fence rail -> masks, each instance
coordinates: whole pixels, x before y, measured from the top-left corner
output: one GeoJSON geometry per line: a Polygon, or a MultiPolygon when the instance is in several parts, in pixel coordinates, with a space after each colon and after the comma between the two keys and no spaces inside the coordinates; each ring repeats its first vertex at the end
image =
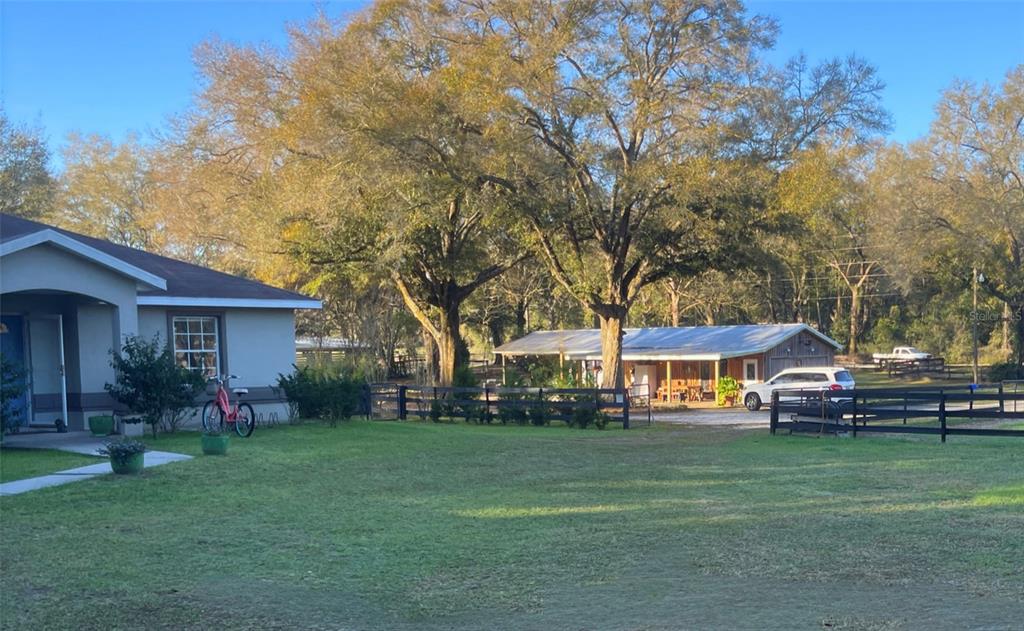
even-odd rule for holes
{"type": "Polygon", "coordinates": [[[815,431],[821,433],[849,433],[854,437],[861,432],[924,434],[937,434],[944,443],[948,435],[1001,436],[1024,436],[1024,430],[993,427],[950,426],[950,422],[975,421],[1024,421],[1024,389],[1011,382],[996,384],[984,384],[954,387],[878,388],[843,390],[796,390],[774,391],[771,404],[770,431],[773,435],[780,429],[794,431],[815,431]],[[887,425],[881,422],[902,419],[901,425],[887,425]],[[908,424],[912,421],[928,423],[934,419],[934,424],[908,424]],[[789,420],[781,420],[782,415],[789,415],[789,420]]]}
{"type": "Polygon", "coordinates": [[[612,422],[621,422],[625,430],[631,425],[630,408],[636,403],[646,406],[646,420],[649,425],[651,420],[649,391],[645,399],[632,389],[588,388],[584,389],[505,387],[443,387],[408,385],[392,383],[370,384],[367,392],[369,416],[405,420],[411,415],[424,419],[437,412],[449,417],[478,418],[482,415],[505,420],[530,413],[547,420],[571,421],[578,409],[590,409],[605,413],[612,422]]]}

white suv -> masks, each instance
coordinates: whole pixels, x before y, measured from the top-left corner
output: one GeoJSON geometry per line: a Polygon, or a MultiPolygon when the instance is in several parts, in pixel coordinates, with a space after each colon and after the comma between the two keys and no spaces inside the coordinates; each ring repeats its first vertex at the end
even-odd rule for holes
{"type": "Polygon", "coordinates": [[[766,382],[745,386],[743,390],[743,402],[747,409],[753,411],[759,410],[764,402],[770,402],[773,390],[837,390],[852,389],[856,386],[853,377],[847,369],[840,367],[802,367],[785,369],[766,382]]]}

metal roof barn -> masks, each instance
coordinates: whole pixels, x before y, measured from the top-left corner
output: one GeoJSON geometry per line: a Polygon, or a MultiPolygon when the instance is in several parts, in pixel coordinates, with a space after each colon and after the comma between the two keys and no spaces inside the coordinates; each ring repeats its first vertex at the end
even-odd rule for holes
{"type": "MultiPolygon", "coordinates": [[[[791,337],[805,331],[839,351],[843,346],[805,323],[783,324],[635,328],[626,329],[623,342],[623,361],[661,360],[719,360],[767,352],[791,337]]],[[[493,353],[505,356],[560,355],[567,359],[601,359],[600,331],[595,328],[563,331],[537,331],[496,348],[493,353]]]]}

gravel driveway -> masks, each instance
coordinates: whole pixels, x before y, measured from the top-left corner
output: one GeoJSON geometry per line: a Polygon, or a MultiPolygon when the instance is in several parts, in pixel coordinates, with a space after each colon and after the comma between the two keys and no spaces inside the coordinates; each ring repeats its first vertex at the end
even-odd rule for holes
{"type": "Polygon", "coordinates": [[[741,428],[769,428],[769,412],[766,408],[756,412],[750,412],[743,408],[731,408],[729,409],[699,409],[668,411],[652,411],[652,418],[655,423],[667,423],[684,425],[707,426],[735,426],[741,428]]]}

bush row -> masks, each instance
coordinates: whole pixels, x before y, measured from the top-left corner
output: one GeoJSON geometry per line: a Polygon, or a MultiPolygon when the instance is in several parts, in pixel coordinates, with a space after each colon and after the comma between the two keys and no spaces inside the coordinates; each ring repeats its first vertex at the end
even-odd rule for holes
{"type": "Polygon", "coordinates": [[[357,368],[340,362],[299,368],[289,375],[278,375],[278,385],[285,394],[290,405],[294,406],[297,418],[325,420],[334,426],[338,420],[347,420],[363,410],[366,390],[366,378],[357,368]]]}
{"type": "MultiPolygon", "coordinates": [[[[481,424],[489,424],[546,426],[551,424],[548,406],[543,403],[521,406],[499,406],[496,414],[485,403],[457,404],[435,399],[431,404],[428,414],[428,419],[435,423],[439,423],[446,419],[453,420],[461,417],[468,423],[481,424]]],[[[570,419],[564,422],[570,427],[585,429],[591,426],[604,430],[611,420],[609,416],[590,404],[574,408],[570,419]]]]}

